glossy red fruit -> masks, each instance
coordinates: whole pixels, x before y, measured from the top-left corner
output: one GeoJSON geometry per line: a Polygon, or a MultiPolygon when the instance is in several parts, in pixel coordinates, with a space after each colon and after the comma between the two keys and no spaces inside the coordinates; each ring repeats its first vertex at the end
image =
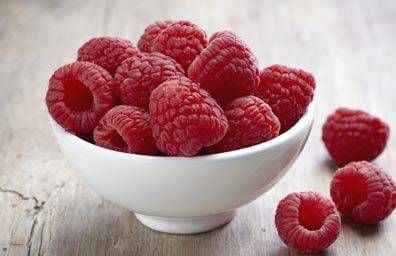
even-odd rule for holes
{"type": "Polygon", "coordinates": [[[118,38],[112,37],[96,37],[98,38],[93,38],[88,41],[81,46],[78,51],[78,61],[86,61],[94,63],[104,68],[113,76],[120,63],[128,58],[133,56],[139,52],[138,50],[130,41],[118,38]]]}
{"type": "Polygon", "coordinates": [[[80,62],[78,61],[64,66],[56,70],[51,77],[46,95],[46,104],[49,112],[54,120],[66,130],[78,134],[88,134],[92,132],[102,116],[115,105],[115,101],[111,92],[112,78],[110,74],[103,68],[95,64],[88,62],[80,62]]]}
{"type": "Polygon", "coordinates": [[[331,185],[331,196],[338,209],[344,216],[349,217],[358,222],[368,224],[375,224],[388,217],[396,207],[396,186],[392,179],[380,168],[366,161],[350,163],[343,167],[338,169],[335,173],[331,185]]]}
{"type": "Polygon", "coordinates": [[[194,24],[189,21],[178,21],[170,25],[166,28],[161,31],[155,39],[152,46],[151,51],[154,52],[160,52],[172,58],[182,65],[183,69],[187,70],[191,63],[200,53],[207,45],[207,41],[206,34],[201,28],[194,24]]]}
{"type": "Polygon", "coordinates": [[[335,161],[337,165],[342,166],[350,162],[363,160],[370,161],[374,159],[382,153],[386,146],[389,135],[389,126],[383,121],[377,117],[363,111],[359,110],[344,108],[338,108],[335,112],[328,117],[322,129],[322,139],[333,160],[335,161]]]}
{"type": "Polygon", "coordinates": [[[259,81],[259,71],[257,65],[257,60],[248,46],[238,37],[234,33],[226,31],[221,31],[212,35],[208,45],[194,61],[190,66],[187,72],[189,78],[200,85],[204,89],[208,91],[218,102],[224,103],[232,100],[236,98],[252,94],[259,81]]]}
{"type": "Polygon", "coordinates": [[[246,96],[234,100],[224,105],[223,109],[229,123],[229,128],[224,138],[218,143],[208,148],[207,151],[213,153],[225,152],[250,146],[264,142],[278,136],[280,129],[280,124],[278,119],[274,114],[268,104],[254,96],[246,96]]]}
{"type": "Polygon", "coordinates": [[[158,21],[154,23],[149,25],[144,31],[143,35],[140,38],[138,42],[138,48],[142,51],[147,52],[151,52],[151,49],[154,41],[161,32],[170,25],[174,23],[174,21],[169,20],[165,20],[163,21],[158,21]]]}
{"type": "Polygon", "coordinates": [[[184,76],[183,68],[174,60],[160,53],[147,53],[136,55],[124,61],[118,68],[114,77],[115,85],[117,93],[122,102],[126,104],[148,109],[149,99],[151,92],[160,84],[169,79],[184,76]]]}
{"type": "Polygon", "coordinates": [[[270,105],[273,111],[278,117],[281,124],[281,133],[289,129],[302,117],[313,98],[314,94],[314,90],[316,85],[314,77],[309,73],[303,70],[288,67],[280,65],[274,65],[264,69],[260,74],[260,82],[254,93],[254,95],[260,98],[270,105]]]}
{"type": "Polygon", "coordinates": [[[305,253],[315,253],[323,250],[330,246],[337,238],[339,234],[341,226],[341,220],[334,203],[330,200],[315,192],[301,192],[299,193],[292,193],[288,195],[280,201],[277,207],[275,219],[276,228],[280,237],[285,244],[294,250],[305,253]]]}
{"type": "Polygon", "coordinates": [[[157,153],[157,150],[151,133],[150,118],[148,113],[143,110],[133,106],[119,105],[108,111],[100,121],[93,134],[95,143],[100,146],[110,149],[123,152],[139,154],[153,155],[157,153]]]}
{"type": "Polygon", "coordinates": [[[213,98],[204,90],[197,85],[186,78],[181,77],[177,79],[166,81],[153,90],[150,99],[149,109],[151,120],[153,136],[156,142],[157,147],[165,154],[175,156],[195,156],[203,147],[207,147],[215,144],[223,138],[228,128],[228,123],[223,111],[213,98]]]}

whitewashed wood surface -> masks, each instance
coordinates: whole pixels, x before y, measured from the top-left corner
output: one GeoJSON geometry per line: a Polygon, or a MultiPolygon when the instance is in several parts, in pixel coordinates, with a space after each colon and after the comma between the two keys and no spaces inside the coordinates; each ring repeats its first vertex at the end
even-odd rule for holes
{"type": "MultiPolygon", "coordinates": [[[[357,107],[371,112],[388,121],[392,129],[388,148],[375,162],[396,178],[396,140],[394,134],[396,127],[395,98],[396,92],[396,1],[372,1],[368,0],[324,1],[313,0],[301,1],[176,1],[82,1],[12,1],[0,0],[0,255],[293,255],[278,238],[273,222],[276,203],[289,192],[313,190],[329,196],[329,185],[334,169],[320,140],[322,123],[327,115],[338,106],[357,107]],[[129,211],[103,199],[91,189],[70,166],[58,149],[50,129],[44,99],[48,78],[57,67],[74,60],[79,46],[90,37],[101,35],[113,35],[129,39],[135,43],[147,24],[164,18],[169,19],[189,19],[203,27],[209,34],[222,29],[233,30],[247,42],[256,54],[262,67],[277,63],[303,68],[312,72],[317,80],[317,108],[314,128],[305,149],[291,170],[272,190],[254,202],[240,209],[236,218],[228,225],[212,232],[187,236],[162,234],[148,229],[141,225],[129,211]]],[[[393,216],[376,226],[365,226],[343,222],[342,232],[338,240],[323,255],[396,255],[396,217],[394,212],[393,216]]]]}

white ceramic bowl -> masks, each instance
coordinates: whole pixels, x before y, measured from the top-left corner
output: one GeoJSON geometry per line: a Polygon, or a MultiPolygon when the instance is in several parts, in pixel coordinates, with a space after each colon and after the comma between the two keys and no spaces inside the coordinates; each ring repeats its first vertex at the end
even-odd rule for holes
{"type": "Polygon", "coordinates": [[[271,140],[254,146],[229,152],[188,158],[184,157],[172,157],[150,156],[123,153],[110,150],[91,144],[67,132],[51,119],[51,124],[57,140],[62,150],[73,165],[93,188],[106,199],[123,206],[134,212],[138,220],[145,225],[156,230],[169,233],[188,234],[204,232],[219,227],[231,221],[235,214],[236,209],[254,200],[270,189],[282,177],[295,161],[303,148],[308,137],[313,122],[314,110],[312,104],[304,116],[290,130],[271,140]]]}

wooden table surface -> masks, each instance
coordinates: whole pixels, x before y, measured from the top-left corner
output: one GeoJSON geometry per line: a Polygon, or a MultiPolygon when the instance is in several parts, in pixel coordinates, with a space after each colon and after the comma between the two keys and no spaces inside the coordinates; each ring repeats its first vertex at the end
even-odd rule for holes
{"type": "MultiPolygon", "coordinates": [[[[365,109],[387,120],[392,128],[396,129],[395,101],[396,89],[396,1],[372,1],[368,0],[344,1],[226,1],[222,2],[169,0],[165,1],[11,1],[1,0],[0,5],[0,250],[0,255],[293,255],[278,238],[273,222],[276,203],[289,192],[313,190],[329,196],[329,184],[335,167],[331,162],[320,140],[322,124],[326,116],[338,106],[347,106],[365,109]],[[249,44],[258,57],[261,68],[276,63],[304,68],[314,73],[318,85],[316,95],[317,106],[314,127],[304,151],[286,176],[270,191],[252,203],[240,209],[236,218],[224,227],[204,234],[183,236],[163,234],[147,229],[138,222],[132,213],[103,199],[91,189],[70,166],[59,150],[50,129],[44,99],[48,78],[56,68],[75,59],[77,49],[85,40],[98,35],[115,35],[136,41],[148,23],[165,18],[178,19],[187,18],[202,26],[210,34],[221,29],[233,30],[249,44]]],[[[343,222],[341,237],[323,254],[328,255],[396,255],[396,215],[375,226],[366,226],[343,222]]],[[[393,132],[387,148],[375,162],[396,177],[396,140],[393,132]]]]}

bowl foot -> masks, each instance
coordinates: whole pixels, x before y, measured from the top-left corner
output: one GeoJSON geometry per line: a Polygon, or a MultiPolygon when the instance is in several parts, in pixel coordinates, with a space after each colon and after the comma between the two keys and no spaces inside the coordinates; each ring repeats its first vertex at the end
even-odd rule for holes
{"type": "Polygon", "coordinates": [[[235,211],[229,211],[231,212],[222,213],[203,217],[193,218],[167,218],[144,215],[139,214],[135,213],[137,219],[144,225],[148,227],[157,231],[168,233],[177,234],[193,234],[200,233],[212,230],[222,226],[228,223],[232,220],[235,215],[235,211]]]}

